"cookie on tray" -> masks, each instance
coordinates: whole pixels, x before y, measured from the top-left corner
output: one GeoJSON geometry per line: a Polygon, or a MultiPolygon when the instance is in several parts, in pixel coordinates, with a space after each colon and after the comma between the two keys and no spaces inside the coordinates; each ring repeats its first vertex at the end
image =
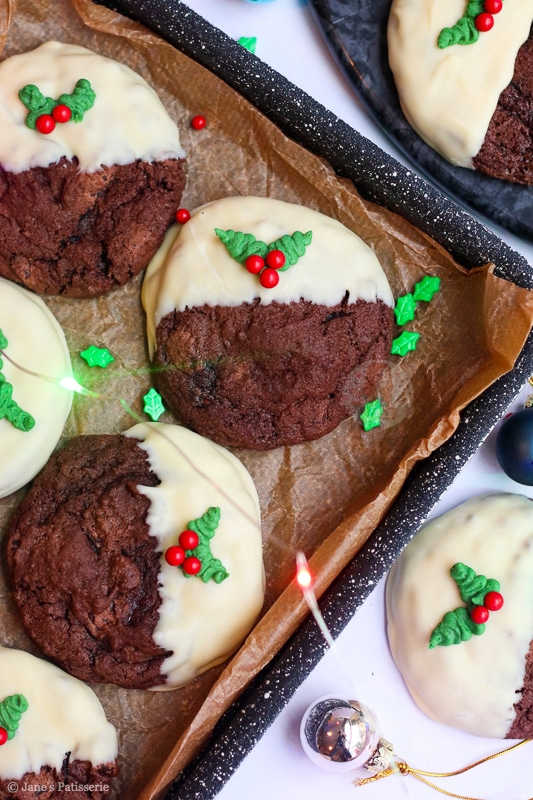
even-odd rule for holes
{"type": "Polygon", "coordinates": [[[42,300],[34,294],[0,277],[0,497],[5,497],[28,483],[45,464],[60,438],[72,404],[72,393],[59,386],[59,381],[71,375],[70,357],[63,331],[54,316],[42,300]]]}
{"type": "Polygon", "coordinates": [[[265,593],[259,504],[256,490],[248,471],[234,455],[185,428],[150,422],[136,426],[123,435],[78,436],[52,457],[15,513],[6,534],[6,562],[14,597],[27,631],[44,653],[81,680],[114,683],[127,688],[175,689],[229,656],[243,640],[261,610],[265,593]]]}
{"type": "Polygon", "coordinates": [[[76,297],[97,296],[124,284],[145,267],[160,244],[178,206],[184,185],[184,157],[177,128],[154,91],[142,78],[126,66],[76,45],[48,42],[34,50],[0,62],[0,238],[0,274],[41,294],[61,294],[76,297]]]}
{"type": "Polygon", "coordinates": [[[471,2],[464,0],[393,0],[388,27],[389,59],[403,111],[409,123],[426,142],[454,165],[477,170],[497,178],[528,185],[533,184],[533,41],[532,33],[533,11],[531,4],[522,0],[475,0],[471,2]]]}
{"type": "Polygon", "coordinates": [[[44,800],[102,800],[109,795],[114,777],[117,773],[117,737],[115,729],[107,720],[98,698],[90,688],[51,664],[26,652],[0,646],[0,800],[30,800],[35,797],[44,800]]]}
{"type": "Polygon", "coordinates": [[[253,197],[234,197],[215,201],[197,210],[183,227],[171,229],[146,274],[143,291],[150,354],[156,368],[155,380],[169,407],[180,421],[221,444],[262,450],[302,442],[323,436],[374,398],[377,384],[386,364],[394,328],[392,291],[376,255],[360,238],[337,221],[308,208],[272,199],[253,197]]]}
{"type": "Polygon", "coordinates": [[[408,546],[391,571],[387,585],[388,638],[394,659],[415,702],[429,717],[479,736],[502,738],[533,738],[533,502],[522,495],[496,494],[472,499],[426,524],[408,546]]]}

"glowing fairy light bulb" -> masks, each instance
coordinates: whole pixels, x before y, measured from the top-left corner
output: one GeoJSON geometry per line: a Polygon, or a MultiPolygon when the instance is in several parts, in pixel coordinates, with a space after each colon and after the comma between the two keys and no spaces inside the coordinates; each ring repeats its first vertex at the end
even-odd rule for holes
{"type": "Polygon", "coordinates": [[[312,582],[312,578],[311,574],[309,570],[306,566],[299,566],[297,573],[297,582],[301,589],[306,589],[310,587],[312,582]]]}
{"type": "Polygon", "coordinates": [[[94,397],[98,397],[98,394],[87,389],[80,385],[76,379],[72,376],[66,376],[59,381],[59,385],[63,388],[69,391],[75,392],[80,394],[94,397]]]}

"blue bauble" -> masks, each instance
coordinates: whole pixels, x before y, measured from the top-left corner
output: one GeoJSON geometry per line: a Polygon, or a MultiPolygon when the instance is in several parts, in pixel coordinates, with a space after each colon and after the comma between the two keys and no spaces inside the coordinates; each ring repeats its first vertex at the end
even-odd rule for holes
{"type": "Polygon", "coordinates": [[[503,423],[498,433],[496,444],[496,451],[498,460],[505,473],[514,480],[525,485],[533,485],[533,408],[528,408],[514,414],[503,423]]]}

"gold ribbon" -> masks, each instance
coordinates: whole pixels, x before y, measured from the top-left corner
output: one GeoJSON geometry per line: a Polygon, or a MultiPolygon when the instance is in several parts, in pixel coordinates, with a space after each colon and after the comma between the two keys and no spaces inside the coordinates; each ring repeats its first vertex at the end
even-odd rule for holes
{"type": "Polygon", "coordinates": [[[399,772],[403,775],[411,775],[431,788],[442,794],[457,800],[482,800],[478,798],[456,794],[443,789],[425,778],[429,777],[440,778],[457,776],[487,762],[495,759],[500,756],[515,750],[525,744],[533,740],[525,739],[515,744],[504,750],[485,757],[463,768],[449,772],[434,772],[417,769],[410,767],[405,761],[398,761],[395,766],[385,769],[373,776],[361,779],[356,782],[357,787],[368,784],[399,772]]]}

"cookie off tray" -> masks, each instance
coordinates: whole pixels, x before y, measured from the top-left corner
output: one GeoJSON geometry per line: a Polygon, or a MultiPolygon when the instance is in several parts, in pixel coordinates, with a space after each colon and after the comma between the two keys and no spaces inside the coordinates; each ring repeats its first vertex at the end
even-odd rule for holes
{"type": "MultiPolygon", "coordinates": [[[[108,5],[142,23],[224,80],[270,119],[289,137],[328,162],[339,176],[350,179],[362,196],[399,214],[440,243],[467,269],[489,262],[496,264],[496,274],[525,288],[533,287],[532,272],[524,259],[437,190],[405,168],[318,103],[180,2],[126,0],[108,5]]],[[[492,429],[533,369],[533,337],[531,333],[513,371],[504,375],[465,408],[455,433],[438,449],[414,467],[400,493],[368,541],[326,591],[320,603],[325,619],[334,635],[338,635],[423,522],[440,497],[492,429]]],[[[164,796],[171,800],[214,797],[320,659],[324,651],[324,641],[313,620],[308,617],[281,650],[236,700],[217,724],[204,751],[183,770],[164,796]]]]}

